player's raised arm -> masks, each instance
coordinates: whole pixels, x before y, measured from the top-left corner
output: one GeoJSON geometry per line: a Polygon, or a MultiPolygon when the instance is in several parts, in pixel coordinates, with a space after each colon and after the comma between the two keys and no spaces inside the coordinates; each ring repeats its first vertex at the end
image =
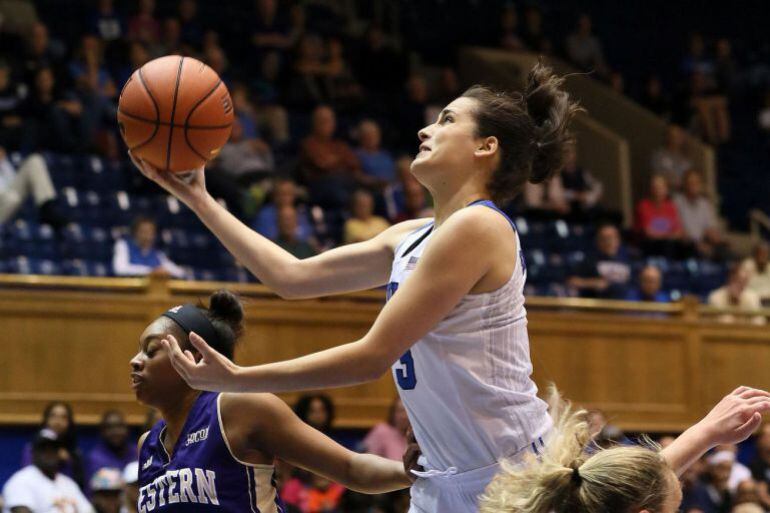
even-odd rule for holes
{"type": "Polygon", "coordinates": [[[374,455],[356,453],[343,447],[322,433],[301,421],[283,401],[269,394],[224,394],[221,399],[222,418],[231,448],[239,458],[247,459],[249,450],[254,450],[269,454],[338,483],[357,492],[368,493],[383,493],[406,488],[411,484],[402,462],[390,460],[374,455]]]}
{"type": "Polygon", "coordinates": [[[296,359],[253,367],[241,368],[215,351],[193,332],[189,339],[202,356],[198,359],[189,351],[183,353],[172,335],[161,341],[169,351],[173,365],[190,386],[198,389],[242,392],[246,391],[279,392],[326,388],[356,384],[377,379],[417,341],[437,325],[456,306],[458,302],[486,277],[493,266],[502,276],[495,279],[507,281],[514,267],[517,253],[511,228],[505,219],[489,208],[469,208],[458,212],[437,229],[431,244],[423,254],[414,272],[382,310],[369,332],[360,340],[296,359]],[[505,251],[499,251],[503,244],[511,244],[505,251]],[[506,266],[494,265],[498,261],[505,261],[506,266]]]}
{"type": "Polygon", "coordinates": [[[661,453],[675,473],[679,476],[707,451],[720,444],[737,444],[748,438],[761,424],[762,414],[770,411],[770,395],[767,391],[741,386],[725,397],[699,422],[688,429],[666,448],[661,453]]]}
{"type": "Polygon", "coordinates": [[[425,224],[425,220],[406,221],[392,227],[370,240],[333,249],[308,259],[298,259],[282,248],[245,225],[214,200],[206,190],[204,168],[195,169],[188,181],[172,173],[164,173],[132,156],[133,162],[143,174],[160,185],[191,208],[201,220],[217,237],[233,256],[245,266],[262,282],[283,298],[292,299],[312,298],[332,294],[371,289],[386,284],[391,267],[394,247],[403,236],[425,224]]]}

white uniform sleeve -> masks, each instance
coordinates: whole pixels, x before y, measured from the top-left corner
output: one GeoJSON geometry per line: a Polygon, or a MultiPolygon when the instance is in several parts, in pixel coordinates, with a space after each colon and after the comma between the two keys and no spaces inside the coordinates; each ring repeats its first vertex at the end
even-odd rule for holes
{"type": "Polygon", "coordinates": [[[143,265],[134,264],[130,264],[128,246],[124,240],[119,240],[115,242],[113,258],[113,271],[116,276],[137,276],[146,275],[153,271],[151,267],[143,265]]]}
{"type": "Polygon", "coordinates": [[[5,503],[5,507],[4,511],[10,512],[11,508],[23,506],[35,511],[37,505],[34,483],[26,482],[18,472],[16,475],[12,476],[3,488],[2,494],[5,503]]]}

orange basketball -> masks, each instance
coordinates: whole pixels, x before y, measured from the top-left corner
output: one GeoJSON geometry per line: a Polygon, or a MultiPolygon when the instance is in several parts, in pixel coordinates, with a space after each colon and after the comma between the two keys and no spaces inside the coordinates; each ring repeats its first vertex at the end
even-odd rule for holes
{"type": "Polygon", "coordinates": [[[118,124],[123,138],[131,152],[159,169],[175,172],[187,171],[201,166],[214,157],[229,138],[234,115],[232,102],[227,88],[215,71],[195,58],[172,55],[152,60],[133,73],[124,86],[120,96],[118,112],[118,124]]]}

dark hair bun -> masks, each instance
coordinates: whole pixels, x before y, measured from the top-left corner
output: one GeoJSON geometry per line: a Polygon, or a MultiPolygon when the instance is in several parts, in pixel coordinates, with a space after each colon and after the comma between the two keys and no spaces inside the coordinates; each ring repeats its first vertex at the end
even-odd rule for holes
{"type": "Polygon", "coordinates": [[[569,95],[562,87],[564,79],[554,74],[550,68],[538,62],[529,73],[525,93],[526,109],[535,124],[535,131],[532,143],[535,147],[535,153],[529,178],[530,183],[540,183],[546,180],[562,167],[566,146],[573,143],[571,135],[567,129],[567,125],[575,114],[582,109],[571,99],[569,95]]]}
{"type": "Polygon", "coordinates": [[[227,290],[219,290],[211,294],[209,301],[209,312],[212,318],[218,320],[222,321],[230,326],[234,334],[239,334],[242,330],[242,323],[244,315],[243,307],[240,300],[237,295],[227,290]]]}

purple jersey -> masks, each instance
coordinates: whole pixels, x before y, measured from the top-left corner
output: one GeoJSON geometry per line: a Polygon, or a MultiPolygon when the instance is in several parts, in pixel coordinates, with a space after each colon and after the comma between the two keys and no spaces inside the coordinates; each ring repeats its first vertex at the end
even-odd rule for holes
{"type": "Polygon", "coordinates": [[[180,513],[194,512],[283,513],[283,508],[276,494],[273,466],[247,464],[236,459],[231,452],[224,434],[219,408],[219,393],[203,392],[194,402],[170,459],[161,441],[166,426],[164,421],[158,422],[150,431],[141,448],[139,463],[139,513],[159,512],[180,513]]]}

